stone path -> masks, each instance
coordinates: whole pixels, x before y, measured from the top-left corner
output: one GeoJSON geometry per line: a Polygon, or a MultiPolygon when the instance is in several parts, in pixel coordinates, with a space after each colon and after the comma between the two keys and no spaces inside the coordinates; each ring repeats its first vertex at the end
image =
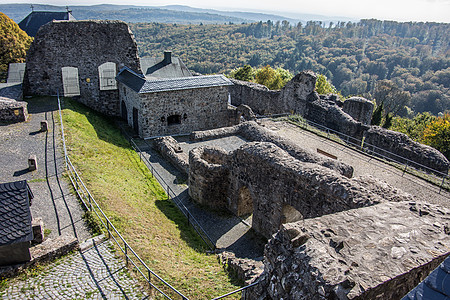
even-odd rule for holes
{"type": "Polygon", "coordinates": [[[136,289],[136,283],[134,279],[130,278],[126,271],[125,263],[122,259],[116,258],[111,250],[112,246],[109,240],[84,251],[80,251],[72,255],[66,256],[47,266],[42,270],[37,275],[26,280],[14,280],[7,290],[0,292],[0,298],[5,299],[143,299],[145,295],[136,289]]]}
{"type": "MultiPolygon", "coordinates": [[[[34,195],[31,208],[33,218],[42,218],[49,237],[53,238],[63,234],[69,234],[75,236],[81,242],[92,237],[82,217],[84,212],[76,196],[71,193],[70,184],[62,176],[65,167],[61,139],[61,133],[59,125],[59,116],[56,98],[48,99],[34,98],[27,102],[30,118],[27,122],[5,125],[0,125],[0,182],[27,180],[34,195]],[[38,170],[29,173],[27,160],[30,154],[36,154],[38,170]],[[47,119],[49,131],[45,133],[40,131],[40,123],[47,119]]],[[[110,248],[108,241],[89,250],[69,255],[49,265],[36,277],[23,281],[16,279],[7,282],[7,289],[0,293],[0,298],[14,299],[142,299],[143,296],[137,283],[128,277],[123,260],[114,257],[114,253],[110,248]]]]}

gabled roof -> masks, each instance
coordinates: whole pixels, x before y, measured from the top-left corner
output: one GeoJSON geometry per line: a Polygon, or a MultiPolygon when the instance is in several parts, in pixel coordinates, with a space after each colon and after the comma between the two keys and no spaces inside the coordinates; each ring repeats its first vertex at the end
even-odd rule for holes
{"type": "Polygon", "coordinates": [[[0,184],[0,246],[29,241],[33,239],[31,220],[32,220],[30,209],[31,201],[33,195],[26,181],[13,182],[0,184]]]}
{"type": "Polygon", "coordinates": [[[140,59],[141,68],[146,78],[151,80],[152,79],[173,78],[186,77],[193,76],[188,69],[181,60],[180,58],[172,56],[170,63],[165,63],[164,60],[152,57],[144,57],[140,59]]]}
{"type": "Polygon", "coordinates": [[[178,78],[159,79],[151,80],[145,79],[145,77],[134,72],[128,68],[123,68],[116,77],[117,81],[121,82],[138,93],[142,94],[158,92],[182,90],[198,88],[225,86],[234,85],[231,81],[222,75],[195,76],[178,78]]]}
{"type": "Polygon", "coordinates": [[[33,11],[18,24],[20,28],[26,32],[29,36],[34,37],[38,31],[41,26],[53,20],[75,20],[75,19],[70,12],[40,11],[33,11]]]}

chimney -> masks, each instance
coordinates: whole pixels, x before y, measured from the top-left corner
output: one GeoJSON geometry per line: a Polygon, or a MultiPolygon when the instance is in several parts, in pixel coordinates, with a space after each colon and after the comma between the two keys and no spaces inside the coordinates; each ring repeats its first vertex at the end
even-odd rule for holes
{"type": "Polygon", "coordinates": [[[168,64],[172,63],[171,56],[172,56],[172,52],[170,51],[164,51],[164,64],[168,64]]]}

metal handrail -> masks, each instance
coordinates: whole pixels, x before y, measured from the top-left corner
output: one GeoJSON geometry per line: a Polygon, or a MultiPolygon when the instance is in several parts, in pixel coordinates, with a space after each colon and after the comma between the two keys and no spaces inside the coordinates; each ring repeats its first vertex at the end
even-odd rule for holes
{"type": "Polygon", "coordinates": [[[330,139],[330,133],[337,135],[346,139],[344,143],[352,146],[363,153],[372,157],[379,157],[385,160],[394,162],[403,166],[403,174],[407,171],[408,167],[420,172],[425,175],[430,176],[434,176],[438,180],[442,180],[439,186],[439,194],[443,187],[445,182],[449,175],[431,168],[389,151],[371,144],[364,142],[364,138],[360,140],[346,134],[306,119],[303,118],[297,122],[302,125],[298,125],[307,129],[308,125],[316,128],[327,133],[327,138],[330,139]],[[386,155],[381,154],[384,152],[386,155]]]}
{"type": "Polygon", "coordinates": [[[155,288],[159,292],[167,299],[173,299],[165,293],[151,282],[151,275],[159,280],[164,285],[179,296],[184,300],[188,300],[189,299],[167,282],[148,267],[145,263],[128,243],[119,232],[100,207],[85,185],[69,158],[66,148],[65,143],[64,131],[62,119],[60,99],[58,93],[58,105],[60,117],[62,139],[63,141],[64,155],[69,177],[74,188],[78,196],[87,210],[92,211],[96,214],[101,223],[108,233],[109,237],[112,237],[115,242],[126,258],[127,264],[129,260],[151,287],[155,288]],[[128,254],[128,249],[133,255],[139,261],[146,270],[148,275],[146,276],[134,261],[128,254]],[[120,239],[123,245],[123,247],[117,239],[116,236],[120,239]]]}
{"type": "Polygon", "coordinates": [[[222,299],[229,296],[242,291],[254,286],[260,283],[258,282],[260,281],[256,281],[256,282],[250,284],[246,286],[231,292],[221,296],[217,297],[211,300],[215,300],[222,299]]]}
{"type": "Polygon", "coordinates": [[[215,244],[212,239],[207,233],[185,205],[182,202],[179,196],[176,195],[176,194],[169,185],[157,171],[155,170],[150,162],[142,153],[145,153],[137,145],[133,138],[130,138],[130,142],[132,147],[135,151],[139,153],[140,159],[144,162],[151,173],[164,189],[164,186],[168,196],[168,197],[185,216],[188,220],[188,222],[194,229],[200,237],[210,249],[210,250],[214,250],[216,248],[215,244]]]}

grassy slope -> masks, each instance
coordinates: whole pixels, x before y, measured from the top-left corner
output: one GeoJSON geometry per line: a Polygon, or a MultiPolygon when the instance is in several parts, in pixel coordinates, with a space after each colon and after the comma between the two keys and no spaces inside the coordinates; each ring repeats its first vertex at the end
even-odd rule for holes
{"type": "Polygon", "coordinates": [[[71,100],[65,100],[63,115],[68,153],[82,178],[99,204],[125,238],[151,269],[191,299],[201,299],[212,298],[233,290],[237,287],[218,263],[215,255],[205,254],[202,242],[188,225],[184,217],[171,202],[166,200],[166,194],[133,150],[117,128],[106,118],[71,100]]]}

